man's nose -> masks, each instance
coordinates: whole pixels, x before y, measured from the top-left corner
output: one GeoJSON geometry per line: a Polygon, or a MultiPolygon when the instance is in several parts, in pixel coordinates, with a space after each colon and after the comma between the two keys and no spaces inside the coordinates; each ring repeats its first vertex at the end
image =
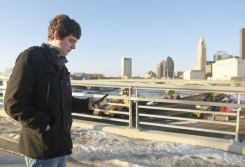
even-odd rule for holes
{"type": "Polygon", "coordinates": [[[73,46],[72,44],[72,49],[75,49],[76,48],[75,43],[73,46]]]}

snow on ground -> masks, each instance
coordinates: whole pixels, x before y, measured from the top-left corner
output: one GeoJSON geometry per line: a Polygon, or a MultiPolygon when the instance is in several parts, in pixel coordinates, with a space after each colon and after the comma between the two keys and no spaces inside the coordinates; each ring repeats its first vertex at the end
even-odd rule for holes
{"type": "MultiPolygon", "coordinates": [[[[76,160],[92,165],[102,167],[197,167],[217,167],[215,166],[224,167],[243,167],[245,163],[245,155],[239,155],[215,149],[194,146],[183,144],[160,142],[135,139],[120,136],[107,133],[101,131],[85,129],[76,127],[72,127],[72,135],[74,146],[72,157],[76,160]]],[[[9,118],[0,117],[0,136],[17,141],[19,137],[20,125],[16,122],[9,118]]]]}
{"type": "Polygon", "coordinates": [[[133,139],[107,133],[99,131],[89,130],[78,128],[74,128],[72,137],[74,142],[73,158],[79,160],[85,161],[88,163],[96,165],[100,164],[100,166],[119,166],[126,167],[130,166],[135,167],[142,166],[161,167],[159,166],[170,167],[176,167],[178,166],[185,167],[197,166],[202,167],[211,166],[209,167],[216,166],[224,167],[227,166],[244,166],[245,162],[245,156],[229,153],[219,150],[207,148],[192,146],[183,144],[169,143],[163,142],[149,141],[137,139],[133,139]]]}

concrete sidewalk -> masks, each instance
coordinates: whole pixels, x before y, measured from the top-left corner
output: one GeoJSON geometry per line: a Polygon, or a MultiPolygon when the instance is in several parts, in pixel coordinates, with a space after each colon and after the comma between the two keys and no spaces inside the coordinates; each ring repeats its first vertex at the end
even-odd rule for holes
{"type": "Polygon", "coordinates": [[[7,150],[0,150],[0,166],[3,167],[25,167],[25,163],[24,158],[18,155],[11,153],[5,151],[7,150]]]}

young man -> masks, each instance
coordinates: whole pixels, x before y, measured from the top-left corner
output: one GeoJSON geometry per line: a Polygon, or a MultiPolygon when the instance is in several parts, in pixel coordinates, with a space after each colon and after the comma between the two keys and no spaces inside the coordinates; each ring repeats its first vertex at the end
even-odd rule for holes
{"type": "Polygon", "coordinates": [[[4,102],[4,107],[7,114],[21,123],[22,127],[19,143],[19,151],[25,155],[26,163],[28,167],[35,166],[41,167],[45,166],[60,167],[66,166],[66,155],[71,154],[72,148],[72,143],[70,130],[72,122],[71,112],[88,112],[88,108],[92,109],[92,101],[88,99],[75,99],[72,95],[69,72],[65,65],[67,62],[66,56],[75,46],[81,35],[81,30],[79,24],[74,20],[65,15],[57,15],[50,23],[48,30],[48,44],[42,44],[40,47],[36,46],[30,48],[22,52],[18,57],[12,73],[8,82],[4,102]]]}

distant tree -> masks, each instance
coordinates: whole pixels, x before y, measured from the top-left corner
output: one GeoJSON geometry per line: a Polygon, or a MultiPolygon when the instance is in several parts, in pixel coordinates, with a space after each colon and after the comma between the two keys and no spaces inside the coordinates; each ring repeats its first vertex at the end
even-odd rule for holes
{"type": "Polygon", "coordinates": [[[152,72],[154,71],[150,71],[145,74],[145,78],[156,78],[157,77],[156,73],[152,72]]]}

